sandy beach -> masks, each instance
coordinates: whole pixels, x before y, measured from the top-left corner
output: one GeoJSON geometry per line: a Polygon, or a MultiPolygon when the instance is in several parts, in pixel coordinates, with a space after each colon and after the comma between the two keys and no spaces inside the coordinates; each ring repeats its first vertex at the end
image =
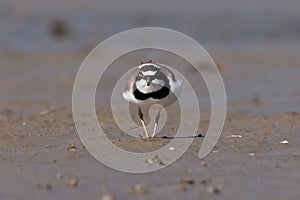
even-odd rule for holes
{"type": "MultiPolygon", "coordinates": [[[[300,21],[300,17],[298,13],[299,3],[275,4],[271,9],[267,0],[245,4],[239,3],[236,10],[227,4],[214,6],[208,3],[198,4],[192,0],[187,6],[178,1],[176,5],[145,8],[134,0],[129,0],[127,4],[91,1],[87,3],[74,2],[62,4],[58,6],[50,2],[42,4],[35,0],[1,2],[0,30],[0,70],[0,200],[19,199],[189,199],[298,199],[300,194],[300,102],[300,60],[299,56],[300,46],[299,30],[294,25],[300,21]],[[81,63],[90,50],[99,42],[112,35],[130,28],[140,26],[161,26],[181,31],[194,38],[204,46],[220,68],[226,89],[228,110],[224,128],[220,138],[211,153],[201,161],[197,156],[204,137],[197,137],[186,153],[172,165],[159,171],[145,174],[135,174],[123,173],[106,167],[93,157],[81,142],[74,124],[72,113],[72,89],[75,77],[81,63]],[[111,14],[112,10],[119,11],[118,15],[111,14]],[[281,10],[275,15],[272,10],[281,10]]],[[[117,60],[106,73],[109,78],[101,80],[96,96],[96,108],[98,118],[111,141],[120,147],[135,152],[143,152],[158,149],[170,142],[166,136],[172,136],[177,126],[175,118],[180,115],[176,105],[167,109],[172,114],[165,128],[158,134],[161,138],[145,139],[128,137],[115,124],[108,106],[112,85],[123,72],[117,70],[119,65],[139,62],[150,57],[165,63],[179,63],[181,61],[149,51],[125,56],[117,60]]],[[[210,117],[210,98],[204,83],[196,88],[201,114],[199,133],[205,136],[210,117]]],[[[191,75],[194,73],[186,66],[186,73],[190,75],[191,81],[197,81],[199,77],[191,75]]]]}

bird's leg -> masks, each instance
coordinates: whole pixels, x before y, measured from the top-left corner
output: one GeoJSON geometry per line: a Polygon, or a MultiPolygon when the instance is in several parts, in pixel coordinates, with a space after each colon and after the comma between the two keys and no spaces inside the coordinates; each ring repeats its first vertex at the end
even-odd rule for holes
{"type": "Polygon", "coordinates": [[[152,136],[152,138],[154,138],[156,134],[157,126],[159,121],[160,115],[161,110],[160,109],[156,117],[153,131],[152,136]]]}
{"type": "Polygon", "coordinates": [[[138,114],[141,122],[143,126],[144,130],[146,134],[146,137],[149,138],[149,135],[147,130],[145,124],[143,116],[143,114],[140,107],[139,106],[138,114]]]}

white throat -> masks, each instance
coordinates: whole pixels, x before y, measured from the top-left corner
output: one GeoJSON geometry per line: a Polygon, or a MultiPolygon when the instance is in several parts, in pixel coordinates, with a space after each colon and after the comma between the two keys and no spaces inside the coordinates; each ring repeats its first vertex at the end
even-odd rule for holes
{"type": "Polygon", "coordinates": [[[146,80],[142,79],[137,81],[135,82],[137,83],[135,83],[138,90],[145,94],[148,93],[154,92],[159,90],[164,86],[165,82],[162,80],[156,79],[152,80],[151,84],[148,87],[147,84],[146,80]]]}

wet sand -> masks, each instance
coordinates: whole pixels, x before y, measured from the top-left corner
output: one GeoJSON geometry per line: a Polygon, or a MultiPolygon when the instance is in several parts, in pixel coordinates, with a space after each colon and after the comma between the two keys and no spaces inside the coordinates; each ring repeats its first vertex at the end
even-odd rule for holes
{"type": "MultiPolygon", "coordinates": [[[[46,4],[36,0],[19,1],[14,0],[0,2],[0,61],[0,199],[164,199],[299,199],[300,193],[300,94],[299,21],[298,2],[273,4],[266,0],[247,4],[238,4],[236,9],[230,3],[216,4],[203,3],[200,7],[194,0],[184,4],[180,1],[160,7],[145,6],[132,0],[125,4],[101,3],[91,0],[89,4],[59,2],[46,4]],[[76,130],[72,116],[71,104],[72,87],[77,70],[88,52],[100,41],[111,35],[130,28],[141,26],[159,26],[176,29],[190,35],[202,43],[222,70],[227,95],[228,111],[224,129],[219,140],[211,153],[201,161],[198,157],[198,152],[204,137],[198,137],[186,153],[178,160],[170,166],[157,172],[145,174],[130,174],[118,172],[103,165],[93,157],[82,144],[76,130]]],[[[132,138],[121,132],[115,124],[108,107],[110,87],[123,71],[107,70],[108,78],[101,81],[96,96],[96,106],[98,118],[112,142],[125,149],[137,152],[143,152],[159,148],[170,141],[166,136],[172,136],[177,127],[176,120],[169,119],[167,126],[158,134],[161,138],[148,139],[132,138]]],[[[199,132],[204,135],[209,123],[210,115],[209,95],[204,84],[200,84],[195,88],[200,101],[201,117],[199,132]]],[[[141,59],[154,59],[166,64],[183,62],[174,58],[148,53],[121,58],[112,66],[117,67],[141,62],[141,59]]],[[[198,82],[199,78],[186,66],[185,70],[191,81],[198,82]]],[[[170,106],[169,111],[175,119],[179,114],[177,106],[170,106]]]]}
{"type": "MultiPolygon", "coordinates": [[[[0,199],[100,199],[104,194],[117,199],[155,199],[160,198],[187,199],[297,199],[299,195],[300,140],[299,135],[300,126],[299,101],[300,92],[293,77],[298,75],[300,69],[287,63],[284,67],[271,65],[274,60],[268,62],[253,59],[256,55],[246,54],[241,60],[252,60],[256,66],[251,68],[244,66],[228,55],[216,54],[219,59],[226,63],[226,70],[223,75],[227,90],[229,110],[224,129],[220,138],[213,151],[201,162],[197,156],[203,137],[197,138],[187,152],[177,161],[165,169],[150,174],[126,174],[107,168],[91,156],[82,144],[75,129],[70,106],[72,86],[75,74],[83,54],[78,54],[76,59],[71,59],[75,55],[52,55],[48,56],[26,55],[26,56],[10,54],[4,58],[15,58],[3,65],[0,84],[3,94],[0,109],[0,130],[1,134],[0,147],[1,170],[0,199]],[[268,88],[265,92],[261,88],[268,88]]],[[[111,140],[122,148],[139,152],[159,148],[170,141],[164,137],[146,140],[127,137],[115,126],[108,110],[97,106],[98,116],[111,140]]],[[[199,132],[204,134],[209,122],[209,111],[202,111],[199,132]]],[[[176,124],[171,122],[158,136],[172,135],[176,124]]],[[[171,107],[169,111],[176,115],[177,110],[171,107]]]]}

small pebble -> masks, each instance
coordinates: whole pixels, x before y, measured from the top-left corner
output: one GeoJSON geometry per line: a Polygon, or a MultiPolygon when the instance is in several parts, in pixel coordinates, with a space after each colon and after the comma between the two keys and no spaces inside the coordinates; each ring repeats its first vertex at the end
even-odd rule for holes
{"type": "Polygon", "coordinates": [[[165,165],[160,158],[156,155],[157,156],[155,156],[152,158],[146,160],[145,162],[151,165],[153,164],[164,165],[165,165]]]}
{"type": "Polygon", "coordinates": [[[215,194],[219,195],[221,192],[219,188],[211,186],[210,186],[206,188],[206,191],[211,194],[215,194]]]}
{"type": "Polygon", "coordinates": [[[70,144],[67,149],[67,150],[72,151],[76,151],[77,149],[77,148],[74,144],[70,144]]]}
{"type": "Polygon", "coordinates": [[[70,35],[70,28],[66,22],[60,20],[57,20],[53,21],[50,25],[50,33],[51,33],[53,37],[60,38],[65,37],[69,35],[70,35]]]}
{"type": "Polygon", "coordinates": [[[242,138],[242,136],[240,135],[228,135],[230,136],[226,136],[226,138],[242,138]]]}
{"type": "Polygon", "coordinates": [[[200,184],[204,185],[208,184],[209,181],[205,179],[204,179],[200,181],[200,184]]]}
{"type": "Polygon", "coordinates": [[[184,180],[180,180],[178,183],[177,185],[176,183],[176,189],[180,191],[187,191],[188,187],[189,186],[194,185],[196,182],[194,180],[190,179],[182,179],[184,180]]]}
{"type": "Polygon", "coordinates": [[[207,165],[207,163],[203,160],[201,160],[200,163],[200,167],[206,167],[207,165]]]}
{"type": "Polygon", "coordinates": [[[179,183],[179,184],[184,185],[194,185],[195,184],[195,180],[189,179],[182,179],[184,180],[180,180],[179,183]]]}
{"type": "Polygon", "coordinates": [[[47,115],[48,114],[54,110],[54,108],[49,108],[44,110],[41,111],[41,113],[40,111],[38,115],[43,116],[43,115],[47,115]]]}
{"type": "Polygon", "coordinates": [[[134,190],[136,193],[143,194],[148,194],[149,192],[147,188],[144,184],[137,184],[134,186],[134,190]]]}
{"type": "Polygon", "coordinates": [[[290,143],[286,140],[279,142],[282,144],[286,144],[290,143]]]}
{"type": "Polygon", "coordinates": [[[205,136],[201,133],[200,133],[196,136],[199,137],[203,137],[205,136]]]}
{"type": "Polygon", "coordinates": [[[68,181],[68,186],[70,186],[72,188],[77,188],[78,186],[78,181],[79,183],[78,179],[74,178],[68,181]]]}
{"type": "Polygon", "coordinates": [[[101,200],[115,200],[115,198],[110,194],[104,194],[101,198],[101,200]]]}
{"type": "Polygon", "coordinates": [[[38,184],[38,188],[50,190],[52,189],[52,186],[50,184],[46,183],[40,183],[42,184],[38,184]]]}

